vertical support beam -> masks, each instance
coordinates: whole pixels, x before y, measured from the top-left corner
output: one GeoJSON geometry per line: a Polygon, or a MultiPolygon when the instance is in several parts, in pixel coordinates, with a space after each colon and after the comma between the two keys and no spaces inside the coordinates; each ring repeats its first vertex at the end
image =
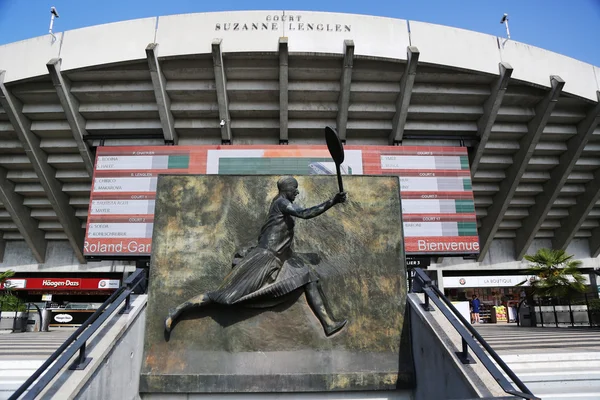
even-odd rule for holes
{"type": "MultiPolygon", "coordinates": [[[[585,185],[585,192],[576,198],[576,204],[569,209],[569,216],[561,221],[561,228],[556,230],[552,243],[554,249],[565,249],[569,244],[595,205],[600,199],[600,169],[597,169],[594,174],[594,178],[585,185]]],[[[596,258],[600,252],[600,230],[596,228],[592,231],[592,235],[589,239],[590,254],[596,258]]]]}
{"type": "Polygon", "coordinates": [[[3,262],[6,248],[6,242],[4,239],[4,235],[2,232],[0,235],[0,262],[3,262]]]}
{"type": "Polygon", "coordinates": [[[355,46],[353,40],[344,40],[344,55],[340,86],[340,92],[338,100],[338,111],[336,125],[339,137],[344,143],[346,140],[346,131],[348,116],[348,112],[350,100],[350,96],[352,73],[354,53],[355,46]]]}
{"type": "Polygon", "coordinates": [[[499,76],[492,88],[491,94],[484,104],[483,110],[483,114],[479,119],[477,123],[478,130],[477,133],[479,140],[472,153],[471,170],[471,176],[474,177],[477,170],[487,142],[491,133],[493,125],[495,121],[508,85],[513,69],[506,61],[499,64],[499,76]]]}
{"type": "MultiPolygon", "coordinates": [[[[577,134],[569,139],[567,143],[567,149],[560,157],[559,164],[550,172],[550,179],[543,185],[543,191],[535,197],[535,206],[529,208],[529,216],[522,222],[522,228],[517,231],[515,246],[517,259],[521,259],[525,254],[559,194],[580,157],[584,149],[600,122],[600,92],[597,93],[599,101],[596,105],[577,126],[577,134]]],[[[588,213],[578,214],[589,207],[589,204],[573,210],[566,222],[569,228],[562,227],[556,231],[553,243],[559,245],[558,248],[563,248],[570,242],[581,225],[573,224],[577,222],[583,222],[588,213]]]]}
{"type": "Polygon", "coordinates": [[[11,217],[25,241],[31,250],[35,258],[38,263],[44,263],[47,244],[44,236],[44,232],[38,228],[38,223],[35,219],[31,217],[31,213],[29,208],[23,205],[23,196],[15,192],[14,188],[15,184],[7,178],[7,170],[0,166],[0,200],[11,217]]]}
{"type": "Polygon", "coordinates": [[[47,162],[47,155],[40,149],[40,139],[31,132],[31,121],[24,116],[22,112],[23,104],[4,86],[4,70],[0,74],[0,103],[6,112],[13,127],[18,136],[34,170],[50,202],[78,260],[82,264],[87,262],[82,252],[84,235],[80,220],[76,218],[74,209],[69,204],[68,196],[62,190],[61,183],[55,178],[56,172],[47,162]]]}
{"type": "Polygon", "coordinates": [[[72,95],[70,90],[71,86],[69,79],[63,76],[61,72],[61,59],[53,58],[46,65],[58,96],[59,100],[64,111],[75,141],[87,172],[91,179],[93,172],[94,158],[85,140],[88,135],[86,128],[86,121],[80,113],[78,100],[72,95]]]}
{"type": "Polygon", "coordinates": [[[542,133],[553,110],[564,85],[564,81],[559,76],[550,76],[551,88],[546,95],[535,107],[535,116],[528,124],[528,132],[521,140],[519,144],[519,149],[513,157],[513,163],[506,171],[506,177],[501,183],[498,193],[495,195],[492,204],[488,210],[488,215],[483,219],[481,229],[479,230],[480,244],[480,254],[478,260],[482,262],[488,250],[499,227],[505,213],[508,208],[516,190],[539,141],[542,133]]]}
{"type": "Polygon", "coordinates": [[[589,244],[591,257],[595,258],[599,256],[600,254],[600,228],[596,228],[592,230],[592,235],[589,239],[589,244]]]}
{"type": "Polygon", "coordinates": [[[165,143],[174,144],[178,144],[178,136],[174,126],[174,118],[171,111],[171,101],[166,91],[166,79],[161,69],[157,54],[158,43],[151,43],[146,47],[146,52],[148,64],[158,109],[160,121],[162,126],[165,143]]]}
{"type": "Polygon", "coordinates": [[[289,63],[288,41],[288,37],[279,37],[279,85],[280,93],[279,97],[280,115],[280,139],[279,137],[280,144],[287,144],[289,139],[288,132],[288,112],[289,98],[288,94],[289,86],[288,61],[289,63]]]}
{"type": "Polygon", "coordinates": [[[407,49],[407,63],[406,68],[401,78],[400,85],[400,91],[396,103],[396,111],[392,123],[392,130],[389,139],[391,145],[400,143],[402,139],[412,92],[420,53],[417,47],[413,46],[409,46],[407,49]]]}
{"type": "Polygon", "coordinates": [[[232,140],[232,135],[230,123],[230,117],[227,90],[227,85],[224,67],[221,47],[222,39],[215,39],[212,43],[212,53],[214,69],[215,79],[219,112],[222,143],[227,144],[231,144],[232,140]]]}

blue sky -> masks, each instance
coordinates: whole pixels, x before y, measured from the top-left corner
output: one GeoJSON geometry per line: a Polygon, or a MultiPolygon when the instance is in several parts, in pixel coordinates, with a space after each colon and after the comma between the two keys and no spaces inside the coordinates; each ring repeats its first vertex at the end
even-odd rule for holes
{"type": "Polygon", "coordinates": [[[96,1],[87,0],[0,0],[0,44],[7,43],[46,34],[50,18],[49,8],[55,5],[61,17],[55,22],[55,32],[116,21],[161,15],[230,10],[300,10],[342,12],[374,15],[428,22],[457,27],[499,36],[505,36],[505,27],[499,23],[502,13],[508,13],[511,35],[514,40],[540,47],[600,66],[600,0],[401,0],[379,1],[375,0],[349,1],[332,0],[328,1],[307,0],[300,2],[265,0],[246,1],[236,0],[220,0],[212,2],[205,0],[111,0],[96,1]]]}

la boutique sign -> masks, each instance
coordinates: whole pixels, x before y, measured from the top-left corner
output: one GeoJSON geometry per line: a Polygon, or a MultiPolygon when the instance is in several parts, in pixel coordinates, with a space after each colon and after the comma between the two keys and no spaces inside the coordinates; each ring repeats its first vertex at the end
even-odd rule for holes
{"type": "Polygon", "coordinates": [[[323,23],[306,20],[302,15],[297,14],[291,15],[281,14],[269,14],[263,21],[255,22],[245,21],[225,22],[215,23],[215,31],[279,31],[282,27],[284,31],[303,31],[326,32],[351,32],[351,25],[332,22],[323,23]]]}

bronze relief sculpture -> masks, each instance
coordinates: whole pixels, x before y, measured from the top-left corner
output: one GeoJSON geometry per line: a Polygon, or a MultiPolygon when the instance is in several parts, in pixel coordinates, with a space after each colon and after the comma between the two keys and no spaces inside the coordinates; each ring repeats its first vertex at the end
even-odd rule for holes
{"type": "Polygon", "coordinates": [[[346,202],[346,192],[339,192],[330,199],[318,205],[306,209],[293,203],[299,193],[297,180],[290,176],[279,178],[277,185],[279,192],[271,202],[266,222],[262,226],[256,246],[237,252],[234,258],[232,271],[226,276],[218,289],[198,295],[169,310],[169,314],[165,320],[165,332],[170,332],[178,318],[187,310],[206,306],[212,303],[256,307],[272,306],[285,300],[286,295],[298,289],[303,288],[309,305],[323,327],[325,333],[328,337],[339,331],[347,324],[347,320],[336,321],[332,316],[316,274],[308,264],[318,264],[318,256],[313,254],[299,254],[294,252],[292,247],[294,235],[295,218],[310,219],[319,216],[335,205],[346,202]]]}

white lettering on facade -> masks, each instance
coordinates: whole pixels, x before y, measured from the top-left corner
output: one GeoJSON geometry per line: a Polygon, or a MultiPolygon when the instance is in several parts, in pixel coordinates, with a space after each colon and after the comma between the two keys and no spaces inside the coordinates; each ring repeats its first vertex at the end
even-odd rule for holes
{"type": "Polygon", "coordinates": [[[434,242],[421,239],[417,241],[418,251],[438,251],[436,252],[445,251],[479,251],[480,247],[478,242],[434,242]]]}
{"type": "Polygon", "coordinates": [[[311,31],[334,32],[351,32],[352,28],[350,24],[329,23],[312,23],[302,20],[303,16],[299,15],[267,15],[264,22],[220,22],[215,24],[215,31],[263,31],[267,30],[272,31],[277,31],[280,27],[279,22],[283,23],[285,28],[291,31],[311,31]]]}
{"type": "Polygon", "coordinates": [[[47,286],[56,288],[57,287],[79,287],[80,283],[79,281],[72,281],[68,279],[67,279],[63,281],[56,281],[49,279],[44,279],[42,282],[42,286],[46,287],[47,286]]]}

